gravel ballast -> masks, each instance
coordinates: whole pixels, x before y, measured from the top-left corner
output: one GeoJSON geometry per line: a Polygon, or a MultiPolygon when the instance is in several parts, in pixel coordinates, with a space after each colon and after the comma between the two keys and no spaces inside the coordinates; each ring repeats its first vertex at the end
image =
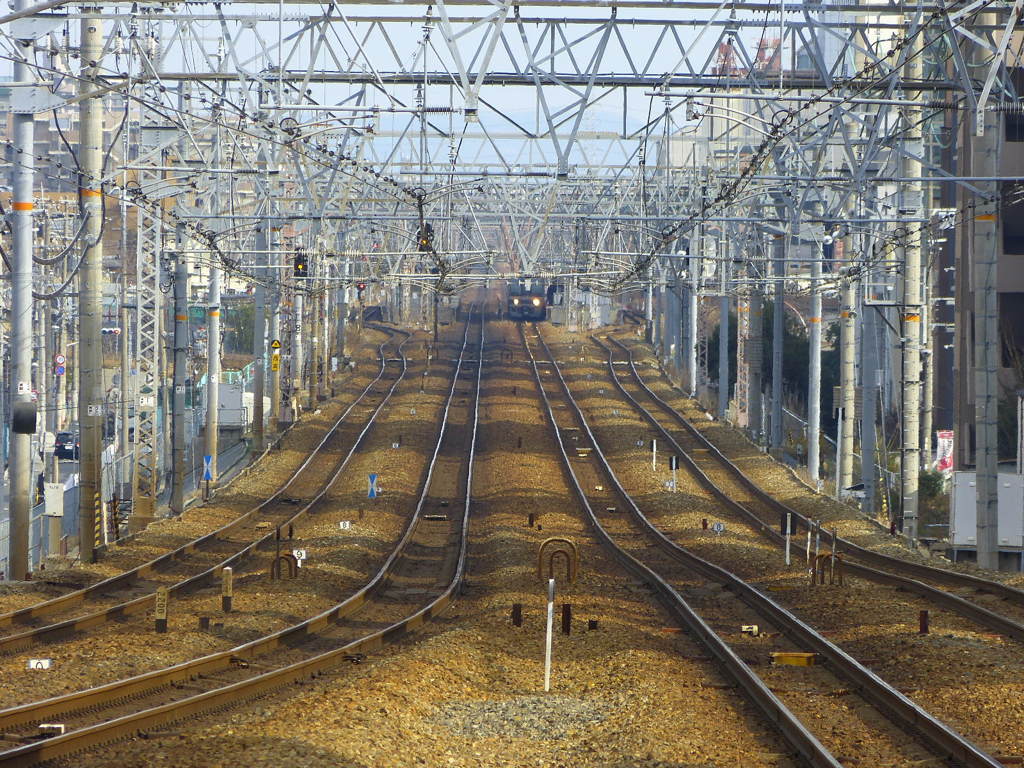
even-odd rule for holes
{"type": "Polygon", "coordinates": [[[461,598],[417,636],[370,655],[362,664],[340,667],[334,677],[314,681],[209,718],[154,732],[146,740],[107,746],[60,763],[66,766],[261,766],[413,766],[634,766],[667,768],[719,766],[794,766],[787,749],[747,701],[723,679],[698,646],[674,628],[646,591],[627,578],[592,541],[559,467],[527,370],[516,352],[512,361],[500,359],[494,337],[504,335],[508,352],[520,348],[511,324],[490,324],[492,349],[488,357],[473,510],[468,583],[461,598]],[[537,547],[547,536],[568,536],[581,545],[581,576],[574,585],[560,585],[557,601],[573,603],[572,635],[555,637],[552,694],[543,694],[543,587],[535,572],[537,547]],[[508,614],[516,601],[524,605],[524,626],[513,628],[508,614]],[[536,514],[542,530],[526,526],[529,512],[536,514]],[[589,618],[599,622],[596,631],[586,629],[589,618]]]}

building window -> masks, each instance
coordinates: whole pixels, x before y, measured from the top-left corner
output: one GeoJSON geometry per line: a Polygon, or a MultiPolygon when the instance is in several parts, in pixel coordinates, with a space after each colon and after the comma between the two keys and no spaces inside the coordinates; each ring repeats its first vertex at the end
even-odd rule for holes
{"type": "Polygon", "coordinates": [[[1024,255],[1024,202],[1017,200],[1013,202],[1006,202],[1010,188],[1010,183],[1002,181],[1000,193],[1003,200],[1001,214],[1002,227],[1003,253],[1013,255],[1024,255]]]}
{"type": "Polygon", "coordinates": [[[1002,368],[1012,368],[1024,373],[1024,293],[1014,292],[1001,292],[998,294],[1000,335],[1002,339],[1002,368]]]}

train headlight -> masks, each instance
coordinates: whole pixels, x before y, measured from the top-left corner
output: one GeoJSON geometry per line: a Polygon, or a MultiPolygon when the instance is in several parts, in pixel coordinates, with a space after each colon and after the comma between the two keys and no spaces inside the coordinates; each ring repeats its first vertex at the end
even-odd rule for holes
{"type": "Polygon", "coordinates": [[[513,304],[514,306],[518,306],[519,304],[520,303],[518,298],[514,298],[513,300],[513,304]]]}
{"type": "Polygon", "coordinates": [[[542,304],[540,299],[535,297],[532,301],[533,305],[533,306],[538,307],[542,304]]]}

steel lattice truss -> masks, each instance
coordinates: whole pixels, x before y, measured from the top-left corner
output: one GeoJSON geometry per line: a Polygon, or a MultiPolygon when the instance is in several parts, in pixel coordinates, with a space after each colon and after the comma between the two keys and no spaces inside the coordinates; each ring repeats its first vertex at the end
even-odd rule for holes
{"type": "MultiPolygon", "coordinates": [[[[946,111],[972,121],[975,112],[1017,100],[1007,69],[1018,62],[1010,31],[1020,3],[871,4],[803,3],[778,4],[685,2],[626,2],[609,9],[568,2],[473,5],[440,1],[426,7],[405,3],[283,6],[234,4],[108,5],[89,15],[103,22],[108,44],[101,65],[110,105],[127,102],[128,158],[116,148],[104,182],[115,196],[130,190],[218,239],[208,257],[249,278],[263,279],[252,253],[259,222],[274,218],[290,225],[282,246],[356,259],[355,273],[374,278],[452,275],[438,286],[451,291],[470,268],[487,272],[507,260],[523,272],[592,272],[594,287],[622,286],[614,274],[640,279],[679,265],[668,257],[701,240],[695,222],[727,229],[752,259],[762,249],[763,233],[798,227],[802,237],[820,241],[840,221],[852,220],[866,250],[898,228],[928,221],[920,188],[901,174],[907,159],[921,163],[921,177],[929,183],[946,176],[930,139],[946,111]],[[421,215],[436,231],[431,252],[417,252],[415,238],[421,215]],[[960,51],[964,39],[987,54],[966,62],[960,51]],[[220,210],[204,205],[216,187],[220,210]],[[997,21],[980,24],[978,12],[994,13],[997,21]],[[744,177],[752,157],[759,160],[756,171],[744,177]]],[[[20,56],[14,38],[34,38],[39,87],[26,97],[34,110],[59,109],[61,94],[48,91],[74,81],[77,12],[58,9],[6,24],[8,56],[20,56]]],[[[147,306],[155,306],[160,256],[175,226],[150,210],[139,220],[140,359],[153,358],[147,306]]],[[[757,266],[731,277],[741,286],[763,278],[757,266]]],[[[341,274],[329,257],[316,274],[341,274]]]]}

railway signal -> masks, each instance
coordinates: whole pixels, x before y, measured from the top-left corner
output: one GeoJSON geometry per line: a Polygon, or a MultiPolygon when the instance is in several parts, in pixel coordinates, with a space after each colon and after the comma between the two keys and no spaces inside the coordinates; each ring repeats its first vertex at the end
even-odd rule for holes
{"type": "Polygon", "coordinates": [[[293,276],[297,278],[304,278],[308,276],[308,255],[301,251],[297,251],[293,260],[293,276]]]}
{"type": "Polygon", "coordinates": [[[417,246],[419,252],[429,252],[433,250],[432,246],[434,233],[433,226],[429,223],[424,223],[419,229],[417,235],[417,246]]]}
{"type": "Polygon", "coordinates": [[[366,282],[359,282],[356,284],[357,294],[357,300],[362,301],[363,299],[363,293],[366,288],[366,282]]]}

